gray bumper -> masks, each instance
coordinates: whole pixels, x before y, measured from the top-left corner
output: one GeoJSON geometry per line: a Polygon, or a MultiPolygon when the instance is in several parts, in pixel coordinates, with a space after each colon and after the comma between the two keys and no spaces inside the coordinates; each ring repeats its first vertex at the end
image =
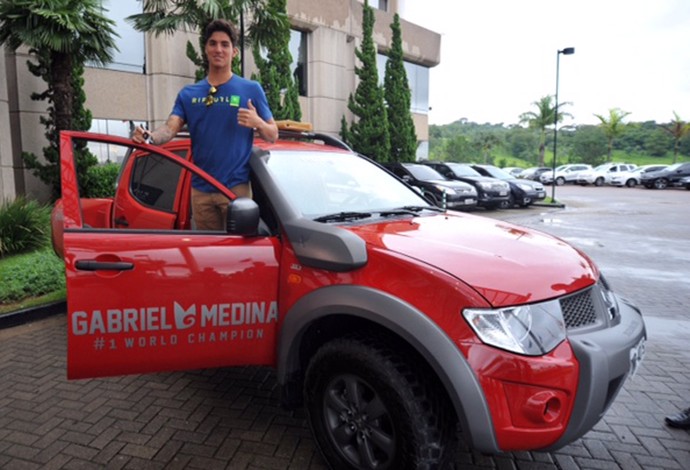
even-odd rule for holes
{"type": "Polygon", "coordinates": [[[632,370],[631,354],[646,336],[646,330],[642,315],[637,308],[618,297],[620,321],[616,326],[596,331],[569,335],[568,339],[580,364],[580,376],[576,399],[569,424],[563,436],[547,450],[558,449],[581,437],[593,427],[603,416],[619,392],[632,370]]]}

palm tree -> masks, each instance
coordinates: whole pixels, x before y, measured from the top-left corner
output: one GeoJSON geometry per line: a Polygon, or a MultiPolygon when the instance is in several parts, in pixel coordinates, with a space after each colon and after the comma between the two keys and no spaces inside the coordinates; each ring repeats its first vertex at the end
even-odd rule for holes
{"type": "MultiPolygon", "coordinates": [[[[539,159],[538,166],[544,166],[544,159],[546,139],[546,129],[554,124],[554,116],[556,111],[552,96],[544,96],[538,101],[531,103],[537,107],[537,111],[529,111],[519,115],[520,123],[527,123],[529,128],[538,129],[540,133],[539,154],[539,159]]],[[[568,113],[562,112],[559,110],[557,114],[557,122],[562,122],[565,117],[573,117],[568,113]]],[[[559,108],[564,105],[571,104],[568,102],[559,103],[559,108]]]]}
{"type": "MultiPolygon", "coordinates": [[[[203,31],[210,22],[216,19],[227,19],[240,24],[240,28],[244,30],[244,23],[245,13],[251,17],[251,25],[246,34],[248,42],[263,45],[269,41],[274,30],[285,28],[289,28],[289,21],[286,14],[274,8],[266,8],[267,0],[143,0],[143,13],[132,15],[127,18],[134,26],[137,31],[150,32],[157,36],[163,33],[172,35],[176,30],[203,31]]],[[[187,55],[199,68],[197,75],[197,79],[203,78],[207,67],[206,59],[203,55],[203,45],[201,36],[199,42],[200,53],[196,51],[190,42],[187,43],[187,55]]],[[[240,31],[241,35],[239,44],[241,60],[243,65],[244,47],[244,31],[240,31]]],[[[240,66],[240,74],[244,73],[243,66],[240,66]]]]}
{"type": "Polygon", "coordinates": [[[608,148],[607,161],[610,162],[612,158],[612,148],[613,140],[623,132],[624,128],[623,119],[631,113],[617,108],[613,108],[609,110],[609,114],[608,118],[602,115],[594,114],[594,116],[598,118],[601,123],[599,127],[604,131],[608,141],[608,148]]]}
{"type": "Polygon", "coordinates": [[[102,65],[112,61],[116,47],[114,39],[117,35],[114,30],[115,23],[106,16],[100,0],[45,0],[41,2],[30,0],[1,0],[0,5],[0,45],[6,45],[12,50],[18,49],[22,44],[29,47],[38,54],[47,54],[49,73],[48,88],[49,98],[55,110],[55,126],[58,133],[72,128],[72,119],[73,102],[75,93],[72,75],[73,69],[82,65],[86,62],[102,65]]]}
{"type": "Polygon", "coordinates": [[[674,141],[674,152],[673,163],[677,163],[677,156],[679,152],[680,141],[685,135],[690,134],[690,123],[687,123],[680,118],[678,114],[674,110],[673,114],[675,119],[666,125],[660,126],[666,131],[673,137],[674,141]]]}

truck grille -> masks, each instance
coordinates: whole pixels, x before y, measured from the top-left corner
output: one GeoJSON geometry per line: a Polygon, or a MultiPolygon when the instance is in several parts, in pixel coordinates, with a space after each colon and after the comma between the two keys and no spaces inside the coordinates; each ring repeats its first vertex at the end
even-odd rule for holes
{"type": "Polygon", "coordinates": [[[592,289],[587,289],[573,295],[560,299],[561,308],[567,329],[571,329],[594,325],[597,321],[597,315],[595,306],[592,297],[592,289]]]}

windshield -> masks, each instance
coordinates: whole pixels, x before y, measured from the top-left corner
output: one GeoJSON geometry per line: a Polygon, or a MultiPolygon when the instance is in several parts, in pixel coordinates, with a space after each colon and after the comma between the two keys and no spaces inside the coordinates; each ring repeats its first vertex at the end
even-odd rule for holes
{"type": "Polygon", "coordinates": [[[516,179],[511,175],[500,168],[489,166],[485,166],[484,169],[490,176],[498,179],[507,180],[511,180],[516,179]]]}
{"type": "Polygon", "coordinates": [[[415,164],[407,164],[403,166],[417,179],[422,181],[439,180],[446,180],[446,178],[432,168],[425,165],[415,164]]]}
{"type": "Polygon", "coordinates": [[[305,217],[314,219],[327,214],[363,212],[368,213],[385,211],[408,206],[419,206],[433,208],[421,195],[367,159],[349,153],[282,151],[273,151],[267,161],[267,165],[276,182],[291,204],[305,217]]]}
{"type": "Polygon", "coordinates": [[[455,163],[446,163],[456,176],[482,176],[477,171],[468,166],[455,163]]]}
{"type": "Polygon", "coordinates": [[[668,172],[674,171],[679,168],[682,164],[683,163],[675,163],[665,168],[665,170],[670,171],[668,172]]]}

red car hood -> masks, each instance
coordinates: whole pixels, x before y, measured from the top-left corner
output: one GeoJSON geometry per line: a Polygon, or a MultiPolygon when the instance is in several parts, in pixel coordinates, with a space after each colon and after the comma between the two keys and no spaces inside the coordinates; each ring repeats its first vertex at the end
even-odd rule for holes
{"type": "Polygon", "coordinates": [[[347,227],[373,246],[403,254],[441,269],[472,286],[494,306],[508,306],[545,300],[578,290],[594,283],[598,276],[597,268],[586,256],[562,240],[543,233],[493,219],[465,214],[413,218],[369,225],[347,227]]]}

